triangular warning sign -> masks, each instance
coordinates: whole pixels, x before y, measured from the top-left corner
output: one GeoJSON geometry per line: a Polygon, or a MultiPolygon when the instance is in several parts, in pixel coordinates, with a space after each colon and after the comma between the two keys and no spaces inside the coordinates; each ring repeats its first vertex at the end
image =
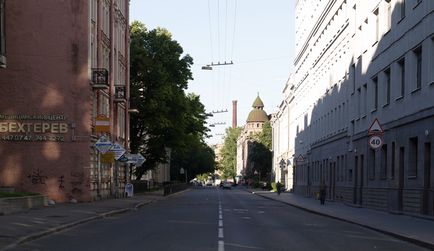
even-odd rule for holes
{"type": "Polygon", "coordinates": [[[368,134],[379,134],[384,133],[384,132],[377,118],[376,118],[368,130],[368,134]]]}

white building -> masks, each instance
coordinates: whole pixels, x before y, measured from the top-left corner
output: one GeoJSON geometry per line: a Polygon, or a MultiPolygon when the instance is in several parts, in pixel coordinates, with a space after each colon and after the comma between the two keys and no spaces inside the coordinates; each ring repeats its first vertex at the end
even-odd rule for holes
{"type": "Polygon", "coordinates": [[[294,75],[292,105],[289,110],[290,118],[290,131],[295,128],[295,134],[289,133],[290,141],[294,142],[294,156],[301,161],[295,163],[294,189],[296,193],[312,196],[323,181],[327,186],[327,198],[333,200],[340,200],[366,207],[408,213],[434,214],[434,183],[433,152],[432,148],[434,121],[434,0],[349,0],[321,1],[299,0],[296,4],[296,53],[294,75]],[[380,138],[376,149],[370,148],[368,130],[376,118],[385,132],[377,134],[380,138]]]}
{"type": "Polygon", "coordinates": [[[294,99],[293,92],[291,88],[293,85],[292,81],[293,79],[291,75],[285,85],[283,92],[283,100],[279,106],[279,110],[271,117],[272,135],[272,144],[273,158],[272,171],[273,175],[271,181],[283,183],[288,191],[293,188],[293,165],[294,145],[294,141],[290,140],[290,135],[295,132],[290,131],[290,115],[289,111],[292,104],[292,100],[294,99]]]}

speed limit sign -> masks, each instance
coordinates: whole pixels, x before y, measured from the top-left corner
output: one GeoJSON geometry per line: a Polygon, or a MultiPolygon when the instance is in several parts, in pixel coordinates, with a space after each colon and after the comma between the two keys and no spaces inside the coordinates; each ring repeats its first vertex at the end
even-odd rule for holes
{"type": "Polygon", "coordinates": [[[374,135],[369,138],[369,144],[371,148],[376,149],[380,148],[383,144],[383,141],[381,137],[377,135],[374,135]]]}

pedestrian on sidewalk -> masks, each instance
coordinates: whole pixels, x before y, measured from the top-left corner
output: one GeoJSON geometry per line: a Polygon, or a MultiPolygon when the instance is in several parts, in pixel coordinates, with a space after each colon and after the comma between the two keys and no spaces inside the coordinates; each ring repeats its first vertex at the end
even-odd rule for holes
{"type": "Polygon", "coordinates": [[[282,187],[281,183],[278,181],[276,184],[276,186],[277,194],[280,195],[282,187]]]}
{"type": "Polygon", "coordinates": [[[325,205],[326,191],[326,186],[323,181],[320,186],[319,196],[320,198],[321,205],[325,205]]]}

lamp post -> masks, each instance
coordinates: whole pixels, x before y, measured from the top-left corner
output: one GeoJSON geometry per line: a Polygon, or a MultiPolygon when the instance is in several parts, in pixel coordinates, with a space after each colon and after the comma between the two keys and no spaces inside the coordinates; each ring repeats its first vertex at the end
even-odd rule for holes
{"type": "Polygon", "coordinates": [[[189,183],[187,181],[187,169],[181,168],[180,169],[180,174],[185,174],[185,183],[189,183]]]}

